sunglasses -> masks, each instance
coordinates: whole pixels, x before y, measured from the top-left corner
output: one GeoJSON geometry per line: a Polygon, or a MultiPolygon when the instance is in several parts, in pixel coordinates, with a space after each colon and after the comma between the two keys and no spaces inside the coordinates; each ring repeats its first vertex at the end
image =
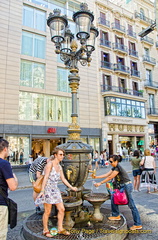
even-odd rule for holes
{"type": "Polygon", "coordinates": [[[58,154],[61,156],[65,156],[65,155],[61,153],[62,154],[58,154]]]}
{"type": "Polygon", "coordinates": [[[113,161],[108,161],[111,163],[113,163],[113,161]]]}

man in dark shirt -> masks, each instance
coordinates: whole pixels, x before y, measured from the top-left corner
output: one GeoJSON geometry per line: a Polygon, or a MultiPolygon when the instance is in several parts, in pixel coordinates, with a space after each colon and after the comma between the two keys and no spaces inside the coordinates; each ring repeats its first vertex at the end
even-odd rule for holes
{"type": "MultiPolygon", "coordinates": [[[[9,150],[8,148],[9,144],[5,139],[0,139],[0,186],[2,189],[5,195],[8,196],[8,188],[13,191],[16,190],[16,189],[18,185],[18,181],[15,175],[16,174],[13,174],[10,164],[7,160],[4,160],[7,158],[9,150]]],[[[0,239],[2,240],[6,240],[7,236],[8,226],[8,208],[5,200],[3,196],[2,197],[0,193],[0,239]]]]}

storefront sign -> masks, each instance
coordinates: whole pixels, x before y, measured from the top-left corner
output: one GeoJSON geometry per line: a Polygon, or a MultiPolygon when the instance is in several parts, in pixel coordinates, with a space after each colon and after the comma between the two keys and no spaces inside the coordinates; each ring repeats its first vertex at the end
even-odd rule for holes
{"type": "Polygon", "coordinates": [[[56,128],[48,128],[47,133],[56,133],[56,128]]]}
{"type": "Polygon", "coordinates": [[[116,124],[111,123],[110,125],[109,123],[109,131],[113,131],[124,132],[144,132],[145,130],[144,131],[144,126],[136,125],[137,126],[132,125],[116,124]]]}

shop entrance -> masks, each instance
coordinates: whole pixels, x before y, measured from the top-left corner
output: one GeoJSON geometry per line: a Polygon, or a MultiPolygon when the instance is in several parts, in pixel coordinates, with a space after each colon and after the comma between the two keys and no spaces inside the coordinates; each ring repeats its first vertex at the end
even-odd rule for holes
{"type": "Polygon", "coordinates": [[[54,148],[62,143],[63,143],[63,139],[59,138],[49,139],[39,139],[33,138],[32,141],[32,153],[33,159],[34,159],[40,156],[49,157],[51,155],[54,148]]]}

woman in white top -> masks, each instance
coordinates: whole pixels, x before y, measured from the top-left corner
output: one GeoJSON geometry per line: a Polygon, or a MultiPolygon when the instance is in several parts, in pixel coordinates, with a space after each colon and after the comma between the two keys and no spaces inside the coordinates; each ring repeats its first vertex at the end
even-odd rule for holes
{"type": "Polygon", "coordinates": [[[140,163],[140,165],[143,165],[143,163],[145,168],[143,172],[142,171],[141,180],[141,187],[147,187],[147,193],[150,193],[150,187],[152,186],[154,187],[154,191],[157,191],[156,177],[155,176],[156,170],[156,166],[155,162],[154,157],[152,157],[149,149],[147,149],[144,151],[144,155],[145,155],[142,159],[140,163]]]}

